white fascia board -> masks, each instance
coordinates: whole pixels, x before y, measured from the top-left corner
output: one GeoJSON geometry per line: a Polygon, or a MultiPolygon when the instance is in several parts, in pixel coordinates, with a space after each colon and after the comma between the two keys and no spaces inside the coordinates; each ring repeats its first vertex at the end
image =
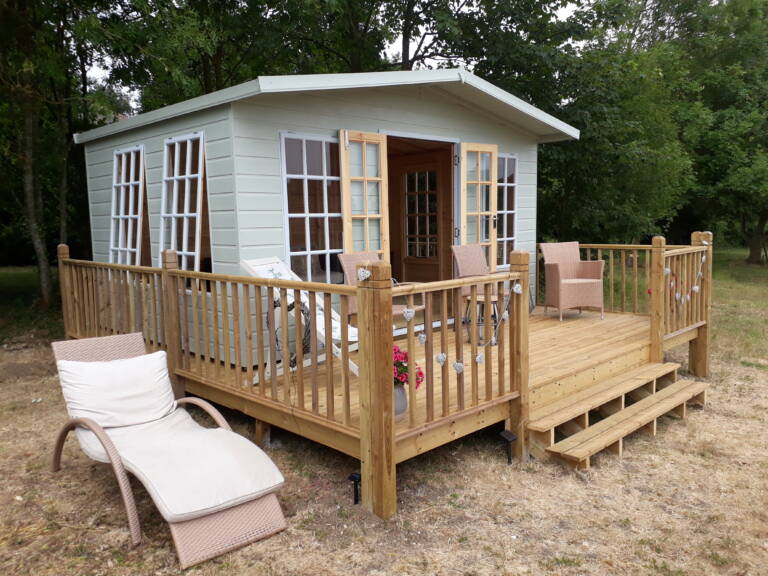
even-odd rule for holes
{"type": "Polygon", "coordinates": [[[570,138],[579,139],[580,135],[580,131],[574,127],[541,110],[517,97],[478,77],[463,70],[457,70],[462,81],[504,103],[566,135],[566,139],[570,138]]]}
{"type": "Polygon", "coordinates": [[[237,100],[254,96],[260,93],[259,78],[251,81],[228,88],[163,107],[149,112],[143,113],[81,133],[73,134],[74,143],[79,144],[103,138],[114,134],[170,119],[187,114],[210,108],[237,100]]]}

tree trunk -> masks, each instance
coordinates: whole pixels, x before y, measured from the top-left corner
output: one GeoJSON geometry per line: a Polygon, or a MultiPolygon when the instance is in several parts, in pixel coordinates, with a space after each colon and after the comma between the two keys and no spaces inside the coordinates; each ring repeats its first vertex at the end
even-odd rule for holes
{"type": "Polygon", "coordinates": [[[37,260],[40,285],[41,302],[44,307],[48,307],[52,299],[52,289],[48,256],[43,231],[42,223],[39,218],[42,208],[37,206],[35,174],[35,156],[34,152],[38,121],[37,112],[33,104],[27,104],[23,107],[24,113],[23,148],[23,171],[24,205],[27,228],[37,260]]]}
{"type": "Polygon", "coordinates": [[[766,233],[766,225],[768,225],[768,213],[764,213],[759,216],[759,220],[757,226],[749,237],[748,240],[749,255],[747,259],[747,263],[754,264],[763,264],[763,251],[768,239],[766,233]]]}

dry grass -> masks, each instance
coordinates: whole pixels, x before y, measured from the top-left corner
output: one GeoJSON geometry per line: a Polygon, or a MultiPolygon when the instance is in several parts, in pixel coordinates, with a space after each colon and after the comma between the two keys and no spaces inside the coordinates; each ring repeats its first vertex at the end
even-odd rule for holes
{"type": "MultiPolygon", "coordinates": [[[[588,474],[573,474],[550,462],[507,466],[495,429],[472,436],[408,462],[398,468],[399,515],[390,522],[382,522],[353,505],[347,476],[357,465],[353,460],[289,434],[277,433],[270,453],[287,478],[281,498],[289,518],[289,529],[276,537],[192,569],[189,574],[519,574],[756,575],[768,573],[768,347],[765,321],[768,314],[768,275],[761,271],[744,279],[735,260],[724,253],[718,275],[714,364],[709,407],[690,411],[687,421],[664,419],[655,439],[637,437],[626,443],[624,459],[606,456],[588,474]]],[[[169,574],[179,572],[168,531],[145,492],[135,483],[145,539],[139,548],[131,549],[118,491],[108,468],[85,459],[73,441],[67,443],[64,470],[55,476],[48,469],[55,432],[65,416],[51,355],[39,336],[22,335],[6,342],[0,353],[0,574],[169,574]]],[[[239,432],[246,432],[247,420],[227,412],[239,432]]]]}

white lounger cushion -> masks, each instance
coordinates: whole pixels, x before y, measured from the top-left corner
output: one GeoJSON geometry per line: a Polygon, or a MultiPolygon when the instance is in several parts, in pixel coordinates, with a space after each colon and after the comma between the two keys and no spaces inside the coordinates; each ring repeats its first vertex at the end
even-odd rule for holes
{"type": "MultiPolygon", "coordinates": [[[[205,428],[196,423],[184,409],[179,408],[169,416],[149,423],[106,430],[120,454],[126,468],[142,482],[166,521],[173,523],[192,519],[255,499],[279,489],[284,481],[283,476],[267,455],[251,442],[235,433],[219,428],[205,428]]],[[[94,460],[108,462],[107,456],[97,438],[89,431],[79,428],[75,431],[83,451],[94,460]]]]}
{"type": "Polygon", "coordinates": [[[160,419],[172,413],[176,407],[167,367],[166,352],[161,351],[150,354],[106,362],[80,362],[61,360],[57,362],[62,390],[69,414],[73,418],[90,418],[105,428],[140,424],[160,419]]]}

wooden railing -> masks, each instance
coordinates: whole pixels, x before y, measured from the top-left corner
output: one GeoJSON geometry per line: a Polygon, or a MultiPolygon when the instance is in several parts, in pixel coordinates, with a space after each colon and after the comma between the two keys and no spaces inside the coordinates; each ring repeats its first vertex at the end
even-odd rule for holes
{"type": "Polygon", "coordinates": [[[586,260],[601,260],[605,261],[604,270],[604,292],[605,312],[627,312],[645,314],[649,312],[649,306],[650,298],[648,292],[650,277],[651,246],[645,245],[584,244],[580,246],[586,260]]]}
{"type": "Polygon", "coordinates": [[[139,331],[143,333],[147,347],[151,350],[165,349],[163,282],[162,270],[157,268],[108,264],[77,260],[70,260],[68,247],[61,245],[59,249],[59,271],[62,290],[62,304],[66,337],[83,338],[114,334],[122,334],[139,331]]]}
{"type": "Polygon", "coordinates": [[[357,368],[350,357],[350,351],[356,345],[349,332],[356,330],[347,323],[348,300],[356,294],[356,289],[350,286],[170,270],[171,293],[176,302],[173,312],[179,316],[173,323],[179,326],[177,372],[181,376],[237,393],[241,397],[269,402],[292,412],[301,411],[356,430],[359,423],[353,416],[352,406],[357,400],[353,395],[357,387],[357,368]]]}

